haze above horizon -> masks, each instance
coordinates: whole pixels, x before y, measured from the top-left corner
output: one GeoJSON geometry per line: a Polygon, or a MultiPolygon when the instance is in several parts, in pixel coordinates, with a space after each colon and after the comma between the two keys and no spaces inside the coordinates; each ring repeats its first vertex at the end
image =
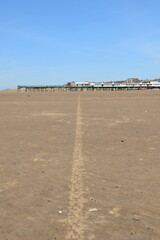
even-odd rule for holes
{"type": "Polygon", "coordinates": [[[149,79],[160,78],[160,13],[159,15],[160,3],[158,0],[136,0],[132,1],[124,0],[49,0],[44,1],[40,0],[27,0],[3,1],[0,1],[0,89],[15,88],[19,85],[46,85],[63,84],[70,81],[111,81],[124,80],[131,77],[136,77],[142,79],[149,79]]]}

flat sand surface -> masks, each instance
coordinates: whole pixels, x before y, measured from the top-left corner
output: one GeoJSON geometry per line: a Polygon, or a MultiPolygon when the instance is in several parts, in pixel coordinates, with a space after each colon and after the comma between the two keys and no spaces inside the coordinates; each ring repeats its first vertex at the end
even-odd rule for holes
{"type": "Polygon", "coordinates": [[[69,239],[84,240],[160,240],[160,91],[149,91],[77,92],[14,93],[0,92],[0,99],[0,223],[0,240],[65,240],[69,239]]]}

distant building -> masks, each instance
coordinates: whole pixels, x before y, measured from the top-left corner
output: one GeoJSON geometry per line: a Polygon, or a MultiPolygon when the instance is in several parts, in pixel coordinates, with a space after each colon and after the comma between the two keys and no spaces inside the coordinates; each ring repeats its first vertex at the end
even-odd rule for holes
{"type": "Polygon", "coordinates": [[[91,84],[87,81],[83,82],[75,82],[75,85],[73,86],[82,87],[89,86],[91,84]]]}
{"type": "Polygon", "coordinates": [[[160,85],[160,80],[154,80],[150,81],[150,84],[154,85],[152,86],[156,85],[160,85]]]}
{"type": "Polygon", "coordinates": [[[66,86],[75,86],[75,81],[71,81],[73,82],[68,82],[68,83],[64,85],[66,86]]]}
{"type": "Polygon", "coordinates": [[[142,81],[138,79],[140,78],[129,78],[124,82],[129,83],[138,83],[142,81]]]}

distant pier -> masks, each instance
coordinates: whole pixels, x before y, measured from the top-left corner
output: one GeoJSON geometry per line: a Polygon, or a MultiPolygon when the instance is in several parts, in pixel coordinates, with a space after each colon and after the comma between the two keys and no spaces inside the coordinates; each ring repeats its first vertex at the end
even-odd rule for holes
{"type": "Polygon", "coordinates": [[[144,83],[136,84],[138,83],[128,84],[123,84],[111,83],[113,84],[99,85],[94,86],[86,85],[78,85],[73,86],[61,85],[44,85],[40,86],[32,85],[26,85],[20,86],[22,85],[17,86],[17,91],[21,91],[22,90],[26,92],[39,92],[58,91],[108,91],[135,90],[140,90],[155,89],[159,89],[160,91],[160,84],[154,84],[148,83],[142,84],[144,83]]]}

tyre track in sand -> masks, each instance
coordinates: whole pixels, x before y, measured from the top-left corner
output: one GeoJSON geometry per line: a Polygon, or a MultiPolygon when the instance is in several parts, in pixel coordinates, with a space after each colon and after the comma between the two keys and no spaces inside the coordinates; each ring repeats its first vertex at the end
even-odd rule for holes
{"type": "Polygon", "coordinates": [[[81,112],[80,95],[78,96],[77,113],[76,132],[75,139],[75,143],[73,157],[72,173],[71,178],[71,187],[69,199],[68,218],[67,220],[68,232],[65,239],[84,240],[85,238],[87,226],[86,223],[86,217],[87,217],[84,210],[84,205],[86,201],[85,198],[84,194],[85,194],[83,183],[84,167],[84,161],[82,151],[82,125],[81,112]]]}

